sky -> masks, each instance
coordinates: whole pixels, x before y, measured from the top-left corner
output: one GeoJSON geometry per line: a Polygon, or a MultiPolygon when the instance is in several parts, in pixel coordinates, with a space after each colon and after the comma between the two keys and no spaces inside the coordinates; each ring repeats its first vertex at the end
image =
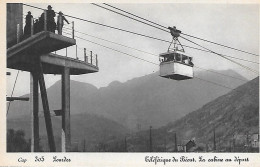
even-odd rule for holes
{"type": "MultiPolygon", "coordinates": [[[[259,55],[259,5],[253,4],[204,4],[166,3],[156,4],[142,3],[138,4],[133,3],[129,4],[110,4],[114,6],[167,27],[171,26],[175,26],[184,33],[250,52],[259,55]]],[[[150,74],[159,70],[159,66],[139,60],[134,58],[76,38],[78,48],[78,56],[82,58],[84,46],[88,51],[93,51],[93,53],[98,55],[99,68],[99,72],[95,73],[76,76],[71,76],[72,80],[93,84],[96,88],[104,87],[115,81],[125,82],[134,78],[150,74]]],[[[126,53],[158,64],[159,60],[158,56],[153,56],[167,51],[169,44],[164,42],[151,39],[108,28],[66,17],[70,23],[74,20],[75,30],[94,36],[119,43],[125,45],[154,54],[152,55],[136,51],[91,37],[76,33],[74,35],[118,50],[126,53]]],[[[128,30],[166,40],[171,41],[172,37],[170,34],[111,12],[88,3],[61,4],[57,3],[55,4],[50,4],[56,12],[62,11],[65,14],[128,30]]],[[[203,52],[188,48],[185,48],[185,52],[193,58],[195,66],[212,70],[225,70],[230,69],[235,71],[248,79],[256,78],[257,74],[251,72],[214,54],[203,52]]],[[[186,37],[191,40],[207,48],[219,53],[226,55],[258,62],[259,57],[239,52],[192,38],[186,37]]],[[[14,92],[14,96],[18,96],[29,93],[30,74],[27,72],[20,72],[14,92]]],[[[6,69],[13,74],[7,77],[7,96],[11,94],[17,71],[16,70],[6,69]]],[[[46,86],[48,87],[62,78],[58,75],[45,75],[46,86]]],[[[40,16],[41,10],[25,6],[23,8],[24,16],[29,10],[35,18],[40,16]]],[[[236,60],[238,62],[258,71],[258,64],[254,64],[236,60]]],[[[49,4],[32,3],[31,5],[46,9],[49,4]]],[[[199,48],[193,44],[180,38],[181,44],[199,48]]],[[[68,57],[75,57],[75,48],[71,47],[68,57]]],[[[68,29],[73,24],[65,25],[68,29]]],[[[64,54],[64,51],[59,51],[58,54],[64,54]]],[[[198,69],[194,69],[195,75],[198,69]]]]}

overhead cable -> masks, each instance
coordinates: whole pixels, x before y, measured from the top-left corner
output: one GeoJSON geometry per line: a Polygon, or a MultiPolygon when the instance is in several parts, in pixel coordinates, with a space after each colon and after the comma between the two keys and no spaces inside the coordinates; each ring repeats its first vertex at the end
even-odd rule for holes
{"type": "MultiPolygon", "coordinates": [[[[150,37],[152,36],[145,35],[138,33],[128,30],[123,29],[116,27],[107,25],[100,23],[95,22],[90,20],[84,19],[77,17],[65,14],[62,15],[79,20],[87,22],[98,25],[113,29],[119,30],[125,32],[126,32],[137,35],[145,37],[152,39],[154,39],[160,41],[167,42],[169,41],[161,39],[154,37],[150,37]]],[[[34,6],[26,4],[24,4],[25,6],[34,7],[34,6]]],[[[44,9],[36,7],[38,9],[44,10],[44,9]]]]}
{"type": "MultiPolygon", "coordinates": [[[[95,38],[105,41],[113,43],[119,45],[130,48],[131,47],[126,46],[122,44],[121,44],[108,40],[98,37],[92,35],[82,32],[75,30],[74,31],[79,33],[85,35],[95,38]]],[[[193,47],[185,45],[181,45],[187,48],[190,48],[196,50],[207,52],[209,52],[209,51],[193,47]]],[[[165,41],[163,42],[171,43],[171,41],[165,41]]],[[[179,45],[181,44],[176,44],[179,45]]],[[[148,54],[150,54],[149,52],[148,54]]]]}
{"type": "Polygon", "coordinates": [[[193,67],[196,68],[206,71],[214,73],[228,77],[232,78],[246,82],[247,82],[247,80],[236,77],[229,75],[225,74],[215,71],[203,68],[196,66],[193,67]]]}
{"type": "Polygon", "coordinates": [[[155,65],[159,65],[155,63],[141,58],[134,56],[124,52],[122,52],[118,50],[105,46],[91,41],[80,37],[78,36],[74,36],[77,37],[79,39],[81,39],[88,42],[98,45],[111,50],[124,54],[129,56],[132,57],[142,60],[155,65]]]}
{"type": "Polygon", "coordinates": [[[136,17],[140,19],[142,19],[153,24],[158,25],[156,26],[161,26],[163,28],[168,29],[168,28],[159,24],[149,20],[136,15],[126,11],[113,6],[105,3],[103,3],[103,4],[118,10],[124,12],[128,14],[136,17]]]}
{"type": "MultiPolygon", "coordinates": [[[[151,64],[156,65],[158,66],[159,64],[143,59],[132,55],[118,50],[105,46],[95,42],[93,42],[89,40],[87,40],[83,38],[76,36],[74,37],[77,37],[79,39],[95,44],[111,50],[118,52],[122,54],[129,55],[127,56],[133,57],[146,62],[151,64]]],[[[193,77],[209,83],[222,87],[233,90],[234,89],[227,86],[217,83],[203,79],[202,79],[198,77],[193,77]]]]}
{"type": "MultiPolygon", "coordinates": [[[[182,34],[196,39],[203,40],[203,41],[218,45],[224,47],[238,51],[249,54],[256,56],[260,56],[259,55],[252,53],[239,49],[225,45],[214,42],[204,39],[194,36],[184,33],[180,33],[182,34]]],[[[140,19],[142,19],[146,21],[154,24],[158,26],[160,26],[166,29],[168,29],[167,27],[151,21],[136,15],[126,11],[113,6],[105,3],[103,3],[103,4],[118,10],[124,12],[128,14],[136,17],[140,19]]]]}
{"type": "Polygon", "coordinates": [[[224,47],[235,50],[241,52],[256,56],[260,56],[259,55],[245,51],[244,51],[240,49],[238,49],[228,46],[214,42],[204,39],[190,35],[184,33],[180,33],[182,34],[193,38],[201,40],[207,42],[218,45],[224,47]]]}
{"type": "Polygon", "coordinates": [[[202,46],[184,37],[180,36],[182,38],[198,46],[202,47],[202,48],[207,50],[214,54],[218,55],[219,56],[232,62],[250,71],[254,73],[258,74],[258,72],[246,66],[235,61],[228,58],[223,55],[213,51],[202,46]]]}
{"type": "Polygon", "coordinates": [[[205,82],[207,82],[221,87],[225,87],[224,88],[233,90],[233,88],[227,86],[217,83],[203,79],[196,76],[193,77],[196,78],[205,82]]]}
{"type": "MultiPolygon", "coordinates": [[[[64,14],[62,15],[69,17],[83,21],[84,21],[98,25],[106,27],[113,29],[115,29],[126,32],[146,37],[153,39],[159,40],[162,41],[167,42],[167,41],[159,39],[160,38],[149,37],[149,36],[137,33],[127,30],[126,30],[119,28],[99,23],[85,19],[80,18],[64,14]]],[[[258,56],[259,56],[259,55],[238,49],[231,47],[221,44],[207,40],[197,37],[183,33],[181,33],[181,34],[192,37],[193,38],[194,38],[206,41],[207,42],[221,46],[231,49],[242,52],[253,55],[258,56]]],[[[42,10],[46,10],[45,9],[30,5],[26,4],[23,4],[23,5],[34,8],[42,10]]],[[[56,12],[55,12],[55,13],[59,14],[56,12]]],[[[162,26],[162,27],[166,28],[163,26],[162,26]]],[[[156,24],[158,25],[157,22],[156,24]]]]}
{"type": "MultiPolygon", "coordinates": [[[[119,45],[120,46],[121,46],[134,50],[147,54],[157,57],[159,56],[157,54],[149,53],[149,52],[138,49],[132,47],[117,43],[113,41],[107,40],[103,38],[97,37],[86,33],[80,32],[75,30],[75,32],[78,32],[84,35],[85,35],[98,39],[108,42],[119,45]]],[[[240,78],[235,77],[221,73],[210,70],[196,66],[193,67],[204,70],[209,72],[216,73],[220,75],[224,75],[223,76],[229,77],[243,81],[247,81],[248,80],[244,80],[240,78]]]]}
{"type": "MultiPolygon", "coordinates": [[[[110,28],[119,30],[130,33],[141,36],[157,40],[161,41],[168,42],[168,41],[153,37],[149,36],[134,32],[127,30],[122,29],[120,28],[114,27],[99,23],[95,22],[89,20],[76,17],[68,15],[64,15],[66,14],[63,15],[69,17],[83,21],[89,22],[95,24],[102,26],[104,26],[110,28]]],[[[242,67],[243,67],[253,72],[258,74],[258,72],[253,70],[250,68],[248,68],[248,67],[227,58],[223,55],[219,54],[208,49],[206,49],[206,50],[210,51],[210,52],[218,55],[228,60],[241,66],[242,67]]],[[[39,9],[44,10],[44,9],[30,5],[26,4],[23,5],[39,9]]],[[[196,43],[192,42],[193,43],[197,45],[196,43]]],[[[200,47],[205,48],[199,45],[200,47]]],[[[182,38],[186,39],[183,37],[182,37],[182,38]]]]}
{"type": "MultiPolygon", "coordinates": [[[[121,44],[108,40],[98,37],[82,32],[75,30],[74,31],[84,35],[90,36],[94,38],[95,38],[105,41],[113,43],[119,45],[126,47],[131,48],[131,47],[126,46],[122,44],[121,44]]],[[[252,63],[259,64],[258,62],[250,61],[252,60],[243,59],[231,56],[226,55],[222,55],[228,57],[235,59],[241,60],[242,61],[246,61],[252,63]]],[[[189,46],[185,45],[181,45],[184,47],[189,48],[196,50],[202,51],[205,52],[212,53],[211,51],[207,50],[205,50],[189,46]]],[[[166,41],[169,43],[171,43],[171,41],[166,41]]],[[[179,45],[181,44],[176,44],[179,45]]],[[[136,48],[135,50],[137,50],[136,48]]],[[[150,54],[149,52],[148,54],[150,54]]]]}
{"type": "Polygon", "coordinates": [[[164,29],[158,27],[150,24],[142,21],[134,18],[121,13],[115,11],[105,7],[99,5],[94,3],[91,3],[91,4],[99,7],[107,10],[112,12],[123,16],[131,19],[136,21],[150,26],[160,30],[164,31],[168,33],[170,33],[170,32],[164,29]]]}

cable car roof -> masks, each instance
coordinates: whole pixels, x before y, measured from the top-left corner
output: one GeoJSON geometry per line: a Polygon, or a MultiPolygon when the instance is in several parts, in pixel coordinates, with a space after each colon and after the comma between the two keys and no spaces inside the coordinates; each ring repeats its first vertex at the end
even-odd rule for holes
{"type": "Polygon", "coordinates": [[[186,53],[179,51],[171,51],[167,52],[159,54],[159,57],[167,57],[165,58],[170,57],[172,56],[172,54],[177,53],[185,56],[190,58],[193,56],[191,56],[186,55],[186,53]]]}

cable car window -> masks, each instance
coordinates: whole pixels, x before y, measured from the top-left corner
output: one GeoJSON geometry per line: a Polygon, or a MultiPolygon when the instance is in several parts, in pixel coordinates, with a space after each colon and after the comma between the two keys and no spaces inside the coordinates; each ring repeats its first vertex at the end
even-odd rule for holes
{"type": "Polygon", "coordinates": [[[180,54],[176,53],[175,58],[176,56],[176,61],[181,61],[181,57],[180,54]]]}
{"type": "Polygon", "coordinates": [[[169,61],[174,61],[174,54],[171,54],[168,58],[169,61]]]}

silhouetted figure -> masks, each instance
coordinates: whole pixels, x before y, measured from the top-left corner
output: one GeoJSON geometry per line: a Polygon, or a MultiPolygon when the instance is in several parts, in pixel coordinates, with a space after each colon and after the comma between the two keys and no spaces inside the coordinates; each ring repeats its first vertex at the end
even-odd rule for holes
{"type": "Polygon", "coordinates": [[[55,34],[56,25],[54,17],[56,16],[55,11],[54,13],[54,9],[53,11],[51,5],[48,5],[47,16],[47,31],[54,32],[55,34]]]}
{"type": "Polygon", "coordinates": [[[44,30],[44,24],[48,24],[45,26],[47,27],[47,31],[49,31],[55,33],[56,25],[54,18],[56,15],[54,11],[50,5],[47,6],[48,10],[46,10],[46,16],[47,14],[46,19],[47,23],[44,22],[44,11],[41,15],[39,19],[39,30],[42,31],[44,30]]]}
{"type": "Polygon", "coordinates": [[[34,34],[38,33],[39,31],[40,33],[40,24],[38,19],[36,19],[34,25],[34,34]]]}
{"type": "Polygon", "coordinates": [[[39,19],[39,26],[38,29],[39,27],[39,32],[44,30],[44,13],[42,13],[39,19]]]}
{"type": "Polygon", "coordinates": [[[31,23],[33,16],[31,14],[30,10],[26,16],[25,20],[24,35],[27,37],[31,35],[31,27],[32,21],[31,23]]]}
{"type": "Polygon", "coordinates": [[[67,19],[66,19],[61,11],[57,14],[59,14],[57,17],[57,26],[58,34],[61,35],[62,35],[62,29],[64,24],[64,20],[68,23],[66,24],[70,24],[67,19]]]}

